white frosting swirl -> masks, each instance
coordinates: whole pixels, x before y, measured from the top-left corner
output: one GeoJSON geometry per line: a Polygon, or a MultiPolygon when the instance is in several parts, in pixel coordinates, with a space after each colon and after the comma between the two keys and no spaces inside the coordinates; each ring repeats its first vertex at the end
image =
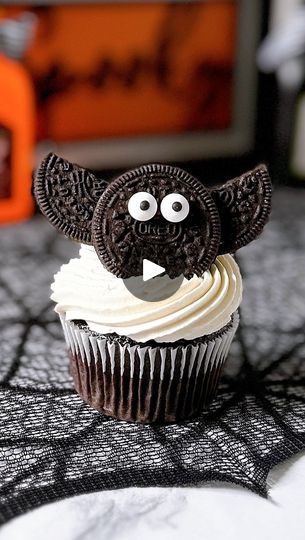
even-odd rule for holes
{"type": "MultiPolygon", "coordinates": [[[[102,333],[115,333],[129,337],[139,342],[145,342],[152,339],[158,342],[173,342],[180,339],[190,340],[218,331],[230,321],[231,316],[240,304],[242,295],[242,281],[238,266],[231,255],[219,256],[209,271],[204,272],[203,277],[194,277],[189,280],[184,279],[181,286],[170,298],[157,302],[150,302],[141,300],[132,295],[125,286],[122,279],[116,277],[107,271],[100,262],[93,247],[82,245],[80,249],[80,258],[71,259],[68,263],[63,265],[54,278],[51,298],[57,303],[55,311],[66,316],[66,320],[81,319],[86,321],[90,329],[102,333]]],[[[162,287],[162,278],[154,278],[153,283],[158,288],[162,287]]],[[[151,287],[151,283],[144,283],[142,288],[151,287]]]]}

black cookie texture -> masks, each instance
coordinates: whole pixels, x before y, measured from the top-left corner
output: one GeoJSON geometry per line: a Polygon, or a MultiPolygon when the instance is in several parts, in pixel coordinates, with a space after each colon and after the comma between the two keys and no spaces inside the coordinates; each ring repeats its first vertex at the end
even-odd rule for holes
{"type": "Polygon", "coordinates": [[[272,185],[270,177],[266,166],[263,164],[250,171],[228,182],[219,188],[212,191],[212,195],[219,212],[221,223],[221,238],[219,254],[232,253],[253,241],[262,231],[268,220],[271,210],[272,185]]]}
{"type": "Polygon", "coordinates": [[[50,152],[42,162],[37,172],[34,182],[34,194],[40,209],[54,227],[71,239],[87,244],[91,244],[91,224],[95,207],[107,184],[104,180],[97,179],[94,174],[50,152]]]}
{"type": "Polygon", "coordinates": [[[108,270],[118,277],[123,278],[141,275],[143,271],[142,264],[144,258],[164,267],[170,278],[174,278],[182,274],[189,279],[194,275],[201,276],[209,268],[217,256],[220,239],[220,220],[218,211],[210,193],[198,180],[179,168],[160,164],[141,166],[122,175],[110,183],[97,204],[92,223],[92,236],[95,249],[101,261],[108,270]],[[133,194],[141,191],[148,192],[154,196],[157,201],[159,210],[153,218],[147,222],[142,222],[135,219],[128,213],[128,202],[133,194]],[[171,223],[164,218],[160,211],[160,205],[163,198],[172,193],[180,193],[189,201],[190,211],[186,219],[178,223],[171,223]]]}

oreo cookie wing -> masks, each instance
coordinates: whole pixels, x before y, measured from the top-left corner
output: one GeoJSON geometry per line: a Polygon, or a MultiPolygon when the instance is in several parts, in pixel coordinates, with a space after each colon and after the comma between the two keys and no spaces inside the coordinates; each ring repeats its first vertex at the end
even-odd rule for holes
{"type": "Polygon", "coordinates": [[[94,211],[98,201],[107,186],[107,182],[96,178],[94,174],[52,153],[50,153],[42,162],[34,177],[33,189],[36,200],[40,209],[52,225],[68,237],[81,243],[91,244],[91,225],[94,211]]]}
{"type": "Polygon", "coordinates": [[[254,240],[262,231],[268,220],[271,209],[271,203],[272,185],[266,165],[261,165],[254,169],[228,182],[224,185],[211,191],[211,194],[215,202],[219,212],[221,223],[221,239],[219,249],[219,254],[232,253],[254,240]]]}

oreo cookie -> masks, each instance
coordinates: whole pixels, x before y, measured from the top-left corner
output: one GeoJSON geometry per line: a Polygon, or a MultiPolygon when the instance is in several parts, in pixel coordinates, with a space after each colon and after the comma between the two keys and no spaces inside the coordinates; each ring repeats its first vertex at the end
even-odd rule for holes
{"type": "Polygon", "coordinates": [[[147,259],[165,268],[168,275],[172,278],[182,274],[188,278],[195,274],[200,276],[210,267],[217,255],[220,239],[220,223],[217,208],[210,194],[198,180],[179,168],[159,164],[144,166],[122,175],[109,185],[100,199],[95,210],[92,225],[93,244],[100,259],[107,269],[115,275],[124,278],[141,275],[143,271],[143,259],[147,259]]]}
{"type": "Polygon", "coordinates": [[[232,253],[247,244],[258,236],[267,222],[271,207],[271,181],[266,167],[262,165],[218,188],[210,190],[204,187],[202,183],[180,168],[159,164],[146,165],[128,172],[108,183],[82,168],[51,153],[45,158],[37,172],[34,182],[34,193],[39,206],[52,225],[71,239],[93,245],[102,264],[117,277],[124,278],[141,275],[143,259],[147,259],[163,267],[172,279],[180,275],[190,278],[194,275],[201,276],[211,265],[219,254],[232,253]]]}
{"type": "Polygon", "coordinates": [[[91,238],[92,234],[91,227],[94,211],[99,200],[107,186],[106,182],[95,177],[95,175],[83,168],[69,162],[53,153],[50,153],[42,162],[36,173],[33,188],[35,198],[42,212],[47,218],[52,225],[71,239],[87,244],[91,244],[91,238]]]}
{"type": "Polygon", "coordinates": [[[272,186],[268,171],[265,165],[260,165],[255,169],[240,176],[228,182],[223,186],[212,191],[212,195],[218,209],[221,223],[221,238],[219,254],[232,253],[254,240],[262,231],[265,225],[268,220],[271,209],[272,186]]]}

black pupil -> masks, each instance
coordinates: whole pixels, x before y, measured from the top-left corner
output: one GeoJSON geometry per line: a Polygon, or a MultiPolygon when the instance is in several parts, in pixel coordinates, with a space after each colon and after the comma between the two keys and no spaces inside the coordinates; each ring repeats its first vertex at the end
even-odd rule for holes
{"type": "Polygon", "coordinates": [[[150,203],[146,200],[145,200],[141,202],[140,205],[140,209],[143,211],[145,211],[149,209],[150,205],[150,203]]]}
{"type": "Polygon", "coordinates": [[[182,206],[181,202],[176,201],[176,203],[175,201],[172,205],[172,209],[176,212],[180,212],[182,208],[182,206]]]}

